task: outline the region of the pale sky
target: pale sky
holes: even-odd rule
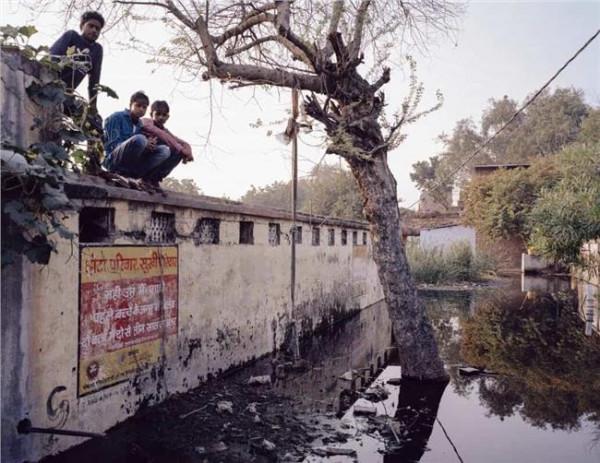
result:
[[[477,123],[489,99],[507,95],[520,101],[539,88],[600,28],[600,0],[586,2],[577,1],[503,2],[470,2],[459,24],[459,30],[454,39],[439,37],[426,56],[415,54],[419,78],[425,85],[424,105],[434,103],[437,88],[444,94],[445,102],[441,109],[406,129],[408,138],[399,148],[389,154],[389,163],[398,183],[398,195],[405,207],[417,200],[418,192],[409,178],[412,164],[438,153],[441,148],[434,140],[441,132],[450,132],[458,120],[471,116]],[[127,106],[129,97],[136,90],[144,89],[151,99],[166,99],[171,105],[171,118],[167,125],[175,134],[191,143],[195,149],[196,162],[177,167],[171,175],[178,178],[193,178],[205,194],[238,199],[251,185],[263,186],[277,180],[290,180],[290,148],[267,134],[268,129],[276,133],[284,131],[285,123],[280,122],[268,127],[254,128],[250,126],[259,118],[266,123],[285,120],[291,96],[288,89],[274,90],[268,94],[260,90],[231,90],[217,82],[178,82],[174,69],[147,64],[148,57],[118,45],[117,38],[108,30],[99,40],[105,49],[101,82],[118,92],[119,101],[100,96],[98,107],[104,117]],[[588,103],[600,107],[600,38],[598,38],[560,75],[553,86],[574,87],[584,91]],[[61,18],[53,14],[33,15],[20,6],[18,0],[0,0],[2,7],[2,22],[15,25],[34,24],[40,31],[31,42],[36,45],[52,43],[63,30]],[[299,146],[300,175],[305,175],[322,157],[324,149],[314,145],[317,139],[302,134]],[[390,111],[399,105],[406,90],[406,72],[400,68],[392,68],[392,81],[384,88]],[[142,38],[151,41],[157,39],[157,33],[143,28],[138,30]],[[327,155],[326,162],[339,162],[335,155]],[[78,20],[72,20],[68,27],[78,30]],[[86,96],[87,88],[85,81],[78,90]]]

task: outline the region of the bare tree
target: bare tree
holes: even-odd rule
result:
[[[403,45],[426,46],[432,32],[448,32],[460,9],[458,5],[445,0],[404,1],[400,0],[272,1],[114,0],[109,16],[123,20],[160,20],[165,25],[159,29],[172,34],[170,41],[155,54],[161,62],[181,66],[205,80],[218,79],[236,88],[257,85],[297,88],[305,95],[303,103],[305,113],[322,124],[328,136],[326,152],[338,154],[347,161],[359,186],[373,239],[373,253],[393,325],[393,332],[398,345],[404,376],[425,379],[446,377],[438,352],[432,328],[417,297],[416,287],[411,277],[401,239],[396,183],[387,163],[388,153],[402,141],[401,128],[437,108],[441,103],[424,111],[418,109],[424,89],[417,81],[412,61],[408,95],[401,104],[399,111],[386,120],[384,116],[385,98],[381,89],[390,79],[390,68],[384,66],[392,51]],[[65,8],[72,12],[74,6],[108,7],[102,0],[79,2],[71,0]],[[361,75],[358,68],[364,62],[369,69]]]

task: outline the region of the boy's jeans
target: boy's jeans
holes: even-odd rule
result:
[[[177,165],[182,159],[180,154],[172,153],[168,146],[164,145],[156,145],[153,151],[147,151],[148,139],[143,134],[138,134],[131,137],[122,143],[116,146],[110,155],[106,157],[103,164],[109,171],[133,178],[141,178],[144,180],[152,182],[159,182],[169,174]]]

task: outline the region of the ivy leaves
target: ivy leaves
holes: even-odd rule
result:
[[[95,143],[99,141],[99,134],[91,135],[84,125],[89,103],[80,97],[68,93],[65,84],[59,79],[50,80],[36,79],[26,89],[26,96],[41,109],[34,119],[34,128],[46,134],[46,141],[34,144],[26,148],[13,145],[3,142],[0,157],[2,188],[2,266],[9,264],[21,255],[26,256],[32,263],[47,264],[52,253],[57,251],[53,235],[69,240],[76,235],[64,225],[65,214],[75,208],[63,189],[70,167],[77,172],[77,163],[84,164],[89,156],[81,144],[91,141]],[[2,46],[16,48],[20,54],[53,71],[60,70],[60,66],[50,61],[46,47],[35,48],[28,45],[28,40],[37,30],[32,26],[5,26],[0,29],[0,42]],[[63,114],[59,109],[73,99],[81,110],[81,121]],[[102,91],[116,95],[109,87],[103,87]]]
[[[56,143],[50,142],[33,145],[27,152],[4,144],[0,163],[3,171],[2,180],[3,201],[2,206],[3,237],[2,242],[2,266],[12,263],[18,255],[25,255],[32,263],[47,264],[53,251],[56,252],[56,244],[50,237],[54,232],[64,239],[73,239],[75,235],[65,227],[62,221],[65,211],[75,209],[64,191],[65,171],[63,167],[70,157],[65,149]],[[5,148],[12,149],[12,153]]]
[[[36,103],[44,107],[52,107],[62,103],[65,99],[65,94],[66,88],[64,82],[58,80],[43,84],[35,81],[26,89],[28,96]]]
[[[32,25],[20,26],[20,27],[9,25],[0,27],[0,34],[3,39],[14,39],[16,42],[23,38],[28,39],[36,33],[38,32],[36,27]]]
[[[117,93],[111,88],[105,85],[100,84],[96,84],[95,89],[99,92],[104,93],[109,97],[114,99],[118,99],[119,98]]]

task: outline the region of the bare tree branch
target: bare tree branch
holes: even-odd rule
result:
[[[188,16],[187,16],[178,8],[174,4],[171,0],[166,0],[166,3],[170,12],[185,25],[192,29],[195,29],[195,25],[193,20]]]
[[[292,32],[290,28],[289,21],[291,13],[290,12],[290,0],[281,0],[276,2],[277,6],[277,12],[276,25],[278,33],[287,40],[304,54],[307,60],[314,69],[316,60],[316,50],[311,49],[306,43]]]
[[[168,5],[158,2],[135,1],[116,0],[113,0],[113,3],[117,4],[130,5],[152,6],[159,6],[168,9]]]
[[[241,64],[219,63],[211,73],[204,73],[203,78],[217,77],[224,81],[241,80],[248,82],[260,84],[267,84],[280,87],[295,88],[311,91],[319,93],[323,93],[322,79],[320,77],[311,75],[285,71],[280,69],[270,69],[260,66]]]
[[[244,20],[239,24],[234,27],[227,30],[219,36],[213,38],[214,43],[218,46],[222,45],[226,41],[231,38],[243,34],[247,30],[261,23],[268,22],[275,23],[275,16],[272,14],[264,12],[258,13],[260,14],[253,15]]]
[[[280,37],[276,35],[271,35],[269,36],[261,37],[251,42],[237,48],[232,48],[227,50],[225,54],[226,57],[230,57],[239,54],[252,48],[260,45],[267,42],[272,41],[277,41]]]
[[[372,0],[362,0],[355,17],[354,35],[352,41],[349,46],[349,50],[350,58],[353,59],[357,58],[361,50],[363,31],[365,23],[368,13],[368,9]]]
[[[374,93],[375,93],[384,85],[390,81],[390,76],[391,72],[389,67],[385,67],[383,70],[381,77],[371,86],[373,94]]]
[[[213,40],[209,32],[205,20],[201,14],[196,21],[196,30],[201,40],[206,58],[207,66],[207,71],[210,75],[215,67],[219,62],[219,60],[214,47]]]
[[[332,7],[332,12],[327,34],[329,36],[337,32],[340,19],[341,18],[344,6],[344,0],[334,0]],[[329,40],[326,40],[325,46],[322,52],[324,61],[330,58],[333,53],[333,49]]]

